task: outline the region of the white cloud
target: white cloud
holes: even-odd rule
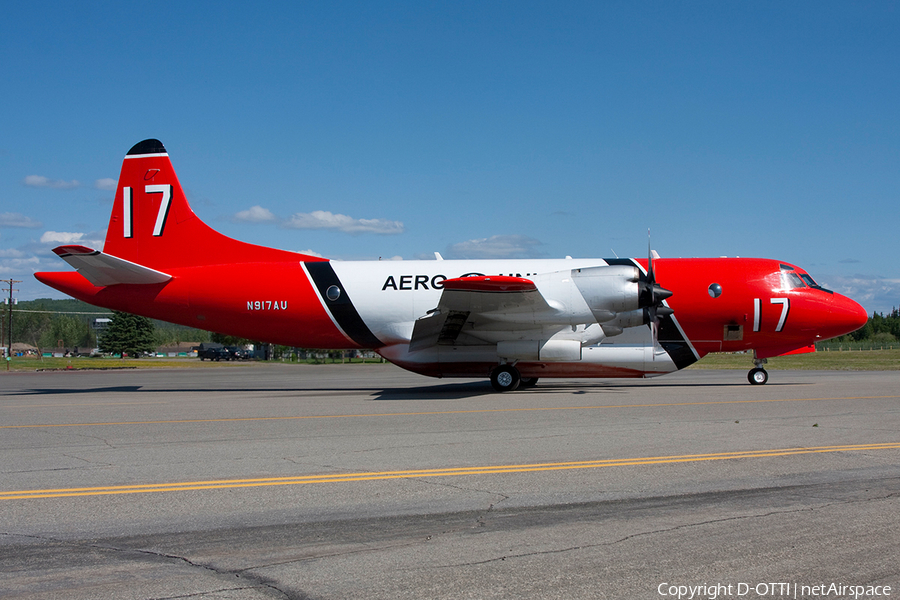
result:
[[[284,223],[284,227],[295,229],[320,229],[340,231],[346,233],[356,234],[363,233],[372,233],[388,235],[401,233],[405,230],[402,222],[379,219],[358,219],[345,215],[332,213],[328,211],[314,211],[310,213],[296,213],[288,221]]]
[[[0,213],[0,227],[40,228],[43,225],[41,223],[19,213]]]
[[[852,276],[834,276],[822,277],[818,282],[824,287],[847,296],[861,304],[870,315],[872,312],[887,313],[900,304],[900,279],[891,279],[878,276],[862,275]]]
[[[321,258],[325,258],[324,255],[310,249],[305,250],[295,251],[301,254],[318,257]]]
[[[103,178],[101,179],[97,179],[94,184],[94,188],[99,190],[110,191],[116,191],[117,187],[117,180],[109,178]]]
[[[0,272],[4,277],[8,276],[17,279],[24,279],[23,273],[32,273],[36,271],[41,263],[40,259],[35,256],[24,258],[17,257],[9,258],[0,255]]]
[[[451,245],[447,252],[448,257],[464,259],[480,259],[535,258],[543,255],[536,249],[542,243],[528,236],[518,235],[497,235],[489,238],[475,239]]]
[[[71,244],[84,242],[85,233],[47,231],[41,236],[40,241],[42,243],[50,243]]]
[[[276,221],[275,215],[267,209],[257,205],[250,208],[250,209],[236,213],[232,219],[233,222],[240,222],[255,223]]]
[[[69,181],[57,180],[53,180],[43,176],[33,175],[28,175],[23,181],[24,185],[31,187],[59,189],[73,189],[80,186],[80,182],[76,180]]]

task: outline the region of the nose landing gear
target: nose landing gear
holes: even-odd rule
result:
[[[767,363],[767,359],[754,359],[755,368],[751,369],[748,374],[748,379],[751,384],[756,385],[764,385],[768,380],[768,372],[761,366]]]

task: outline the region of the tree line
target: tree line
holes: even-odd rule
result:
[[[889,314],[885,315],[881,313],[874,313],[863,327],[856,331],[839,339],[845,341],[850,341],[880,343],[888,343],[900,340],[900,309],[895,307]]]
[[[112,319],[115,313],[72,299],[57,300],[51,299],[39,299],[31,301],[22,301],[13,307],[12,342],[29,344],[43,350],[58,349],[92,349],[98,347],[98,330],[91,326],[96,318]],[[199,342],[211,341],[210,332],[156,320],[147,320],[150,329],[142,325],[145,337],[149,334],[152,348],[177,344],[182,341]],[[7,312],[10,308],[4,304],[2,313],[3,345],[9,339],[6,329],[8,325]]]

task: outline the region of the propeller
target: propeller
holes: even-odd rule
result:
[[[675,313],[670,307],[663,305],[663,301],[672,296],[673,292],[664,288],[656,283],[656,276],[653,263],[654,253],[651,248],[650,233],[648,228],[648,267],[646,281],[639,284],[639,303],[645,312],[645,319],[650,326],[654,351],[653,357],[655,361],[655,349],[658,344],[658,331],[661,318]]]

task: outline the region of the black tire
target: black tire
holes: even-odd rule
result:
[[[761,385],[765,384],[768,380],[768,374],[766,370],[761,368],[754,368],[749,371],[748,376],[748,380],[751,384],[756,385]]]
[[[534,377],[528,377],[524,378],[521,378],[520,383],[520,387],[535,387],[538,382],[540,378]]]
[[[496,391],[501,392],[513,391],[517,389],[521,381],[521,377],[517,369],[509,365],[500,365],[493,370],[490,377],[491,383]]]

